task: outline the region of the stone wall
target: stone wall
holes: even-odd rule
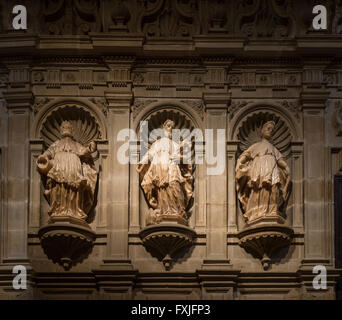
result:
[[[341,21],[342,6],[326,1],[329,22],[327,31],[314,31],[311,26],[313,1],[213,1],[130,0],[124,1],[21,1],[28,7],[28,31],[12,30],[7,14],[13,6],[11,0],[1,6],[0,51],[0,174],[1,181],[0,234],[0,297],[6,299],[17,296],[22,298],[161,299],[336,299],[335,284],[342,270],[335,268],[334,176],[342,174],[342,92]],[[193,201],[189,226],[196,234],[191,247],[177,254],[168,271],[163,263],[146,249],[140,236],[148,209],[135,164],[121,164],[116,155],[123,142],[116,139],[121,129],[129,128],[139,133],[139,121],[148,120],[159,126],[166,115],[186,124],[188,128],[225,130],[226,169],[218,175],[207,175],[208,163],[196,165]],[[36,166],[37,159],[56,138],[55,129],[61,120],[77,119],[84,124],[79,134],[85,129],[92,133],[99,149],[94,163],[98,172],[97,203],[88,224],[97,235],[91,253],[68,270],[49,259],[40,242],[39,230],[48,224],[48,205]],[[252,145],[257,126],[271,118],[279,124],[278,145],[291,171],[291,191],[285,211],[286,225],[293,230],[291,244],[272,254],[270,269],[264,270],[259,258],[241,248],[239,235],[246,227],[236,192],[235,171],[236,162],[243,148]],[[19,264],[26,266],[29,274],[29,290],[17,291],[12,288],[12,267]],[[317,264],[327,267],[328,282],[326,290],[315,290],[312,285],[313,269]],[[132,157],[140,157],[138,150]]]

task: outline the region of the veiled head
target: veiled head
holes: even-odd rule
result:
[[[73,128],[70,122],[68,121],[63,121],[60,128],[60,132],[63,138],[66,137],[73,137]]]
[[[164,122],[163,127],[163,128],[166,133],[168,137],[171,137],[172,133],[172,129],[174,128],[174,122],[172,120],[168,119]]]
[[[273,121],[267,121],[263,126],[261,131],[262,137],[268,140],[270,139],[273,133],[275,126],[275,122]]]

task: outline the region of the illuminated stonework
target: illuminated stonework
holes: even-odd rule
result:
[[[17,299],[17,293],[8,285],[14,265],[24,265],[31,273],[32,290],[26,290],[22,297],[49,299],[188,299],[334,299],[341,295],[336,284],[341,275],[341,230],[340,207],[342,164],[341,103],[342,99],[341,4],[328,5],[328,31],[315,31],[312,26],[312,1],[268,0],[252,1],[188,0],[27,1],[28,30],[13,30],[7,15],[16,3],[2,0],[0,10],[0,298]],[[149,132],[162,127],[167,119],[172,120],[176,129],[198,130],[203,136],[202,140],[191,140],[191,155],[198,155],[198,162],[186,167],[172,164],[170,171],[180,170],[175,186],[155,180],[153,164],[136,165],[142,160],[140,129],[141,121],[149,121]],[[327,266],[327,290],[315,290],[312,285],[315,265]],[[64,144],[59,125],[68,120],[73,128],[73,140]],[[71,174],[70,185],[49,172],[58,164]],[[275,125],[272,137],[260,143],[262,125],[273,120]],[[52,156],[59,147],[74,151],[69,160]],[[258,177],[260,172],[272,172],[271,182],[247,183]],[[153,137],[144,147],[151,153],[161,144]],[[265,149],[270,150],[269,159],[258,161],[255,153]],[[224,158],[222,170],[215,174],[209,174],[220,157]],[[121,162],[117,155],[122,151],[136,163]],[[206,135],[213,131],[211,151]],[[135,139],[120,135],[127,129]]]

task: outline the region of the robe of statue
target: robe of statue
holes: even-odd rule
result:
[[[259,142],[254,144],[242,153],[237,161],[236,172],[237,192],[244,211],[244,215],[249,223],[253,220],[267,216],[279,217],[279,208],[286,198],[288,189],[289,179],[289,170],[280,152],[267,139],[263,139]]]
[[[51,145],[39,158],[37,162],[38,170],[43,177],[43,182],[45,189],[45,194],[50,204],[49,213],[51,217],[58,216],[69,216],[85,220],[89,212],[93,205],[95,188],[97,177],[97,173],[95,169],[89,148],[84,147],[70,137],[64,137]]]
[[[161,220],[163,216],[171,215],[180,216],[186,221],[188,217],[186,210],[193,193],[193,189],[192,164],[182,164],[180,160],[182,159],[182,147],[167,137],[163,137],[154,142],[139,164],[138,169],[141,179],[141,186],[151,208],[149,213],[149,217],[146,224],[153,224]]]

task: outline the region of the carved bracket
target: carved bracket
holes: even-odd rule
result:
[[[91,252],[97,234],[91,230],[87,223],[80,224],[80,220],[69,217],[56,222],[53,222],[39,229],[38,234],[44,251],[48,258],[62,266],[64,270],[68,270],[73,266],[83,261]]]
[[[183,249],[190,247],[193,243],[196,235],[195,231],[188,227],[179,224],[163,222],[157,225],[148,226],[140,231],[139,235],[144,245],[149,252],[163,262],[165,270],[170,270],[172,262],[176,260],[176,254],[180,252]]]
[[[257,226],[253,226],[245,229],[238,234],[239,241],[239,245],[244,248],[247,252],[252,254],[256,258],[260,259],[264,270],[267,270],[270,266],[271,260],[271,256],[279,249],[290,245],[293,234],[293,230],[289,227],[281,225],[261,225]]]

